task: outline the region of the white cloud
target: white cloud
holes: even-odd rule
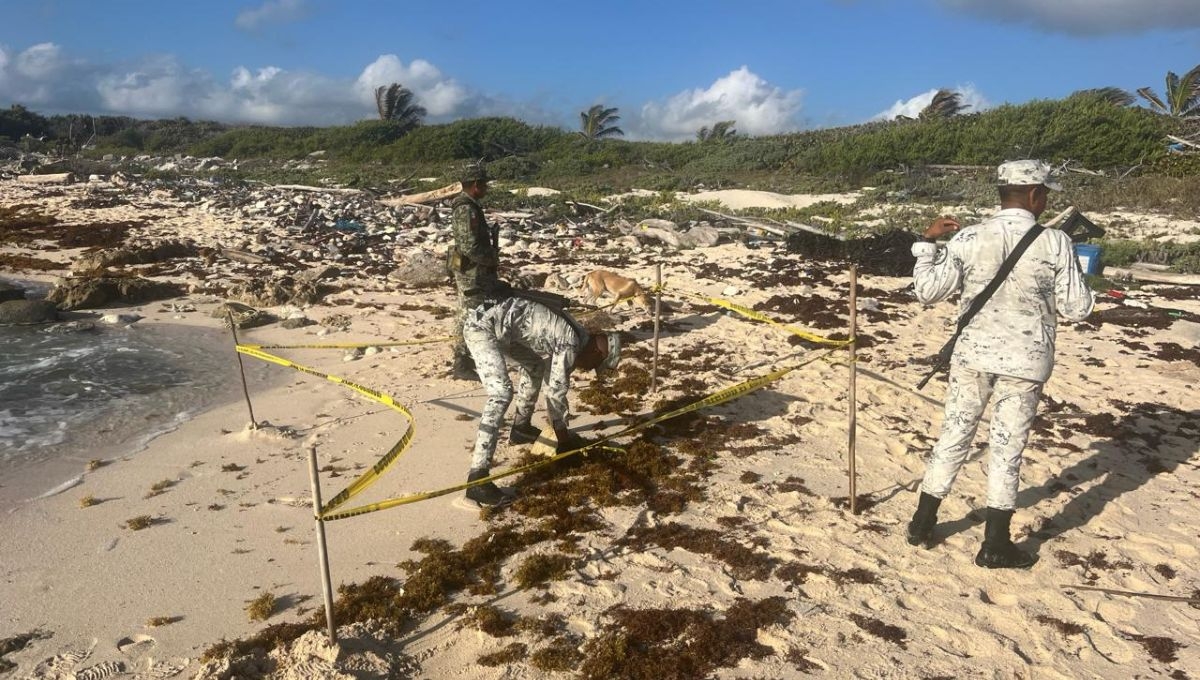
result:
[[[235,25],[242,30],[255,30],[267,24],[283,23],[298,20],[304,17],[308,11],[308,0],[267,0],[257,7],[240,11],[235,20]]]
[[[1184,29],[1200,27],[1200,1],[1196,0],[939,0],[944,6],[982,16],[1018,23],[1027,23],[1039,28],[1073,34],[1135,33],[1153,29]]]
[[[899,100],[886,110],[875,116],[871,120],[890,120],[902,115],[912,118],[916,118],[924,108],[930,104],[938,91],[938,87],[905,100]],[[977,90],[973,84],[966,84],[951,89],[960,94],[960,101],[969,106],[962,113],[978,112],[991,107],[990,102]]]
[[[803,92],[799,90],[786,91],[769,83],[744,66],[713,82],[709,88],[683,91],[664,101],[646,103],[632,129],[636,136],[675,139],[692,138],[700,128],[725,120],[734,120],[739,133],[754,135],[773,134],[797,128]]]
[[[364,69],[355,83],[361,100],[374,108],[374,90],[378,87],[399,83],[413,92],[420,105],[425,107],[430,116],[447,116],[460,110],[470,97],[468,91],[452,79],[448,79],[433,65],[421,59],[414,60],[407,66],[394,54],[382,55]]]
[[[291,125],[296,124],[326,125],[347,123],[376,116],[373,94],[376,85],[400,82],[414,91],[418,102],[427,108],[431,119],[476,115],[481,111],[500,112],[518,107],[480,96],[442,74],[432,63],[418,59],[405,66],[395,55],[383,55],[365,67],[357,79],[337,79],[310,72],[291,71],[275,66],[235,68],[225,83],[205,70],[190,68],[171,55],[148,57],[125,63],[93,64],[66,57],[58,45],[43,43],[18,52],[0,47],[0,104],[20,103],[46,113],[85,112],[146,117],[185,117],[230,122]]]

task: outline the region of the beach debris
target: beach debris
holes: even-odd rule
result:
[[[36,174],[18,176],[16,181],[27,184],[69,184],[75,182],[75,176],[70,172],[66,173]]]
[[[57,307],[54,303],[43,300],[11,300],[0,303],[0,325],[29,324],[39,324],[58,321]]]
[[[898,277],[911,275],[916,261],[911,254],[911,245],[919,239],[916,234],[901,230],[893,230],[863,238],[840,239],[830,235],[813,233],[806,231],[796,231],[787,237],[787,251],[801,254],[810,259],[825,261],[847,261],[857,264],[861,273]]]

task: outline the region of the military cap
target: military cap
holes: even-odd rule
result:
[[[471,162],[464,165],[459,171],[459,180],[463,183],[469,183],[479,181],[489,181],[485,165],[481,162]]]
[[[1022,186],[1043,185],[1052,190],[1061,191],[1062,187],[1054,178],[1053,170],[1047,163],[1037,160],[1017,160],[1001,164],[998,169],[998,182],[1000,186]]]

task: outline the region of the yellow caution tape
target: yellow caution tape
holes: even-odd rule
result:
[[[375,347],[388,347],[411,346],[440,343],[446,342],[456,339],[452,336],[406,341],[376,342],[366,343],[338,343],[316,344],[276,345],[241,344],[240,347],[259,350],[270,349],[349,349]]]
[[[370,486],[408,449],[415,435],[415,419],[411,412],[388,395],[356,383],[337,377],[262,351],[252,346],[238,344],[236,350],[243,354],[331,381],[349,388],[404,415],[409,421],[408,428],[402,438],[367,471],[336,495],[318,511],[318,516],[324,516]]]
[[[814,343],[832,347],[843,347],[849,345],[854,339],[837,340],[818,335],[781,323],[762,313],[726,300],[684,291],[673,291],[680,295],[693,297],[701,299],[711,304],[725,308],[745,317],[764,322],[787,331],[793,335]]]

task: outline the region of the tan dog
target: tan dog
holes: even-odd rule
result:
[[[604,270],[595,270],[585,275],[581,288],[588,302],[593,302],[606,294],[614,294],[619,302],[630,299],[642,309],[648,312],[653,310],[647,293],[635,280],[621,276],[613,272]]]

